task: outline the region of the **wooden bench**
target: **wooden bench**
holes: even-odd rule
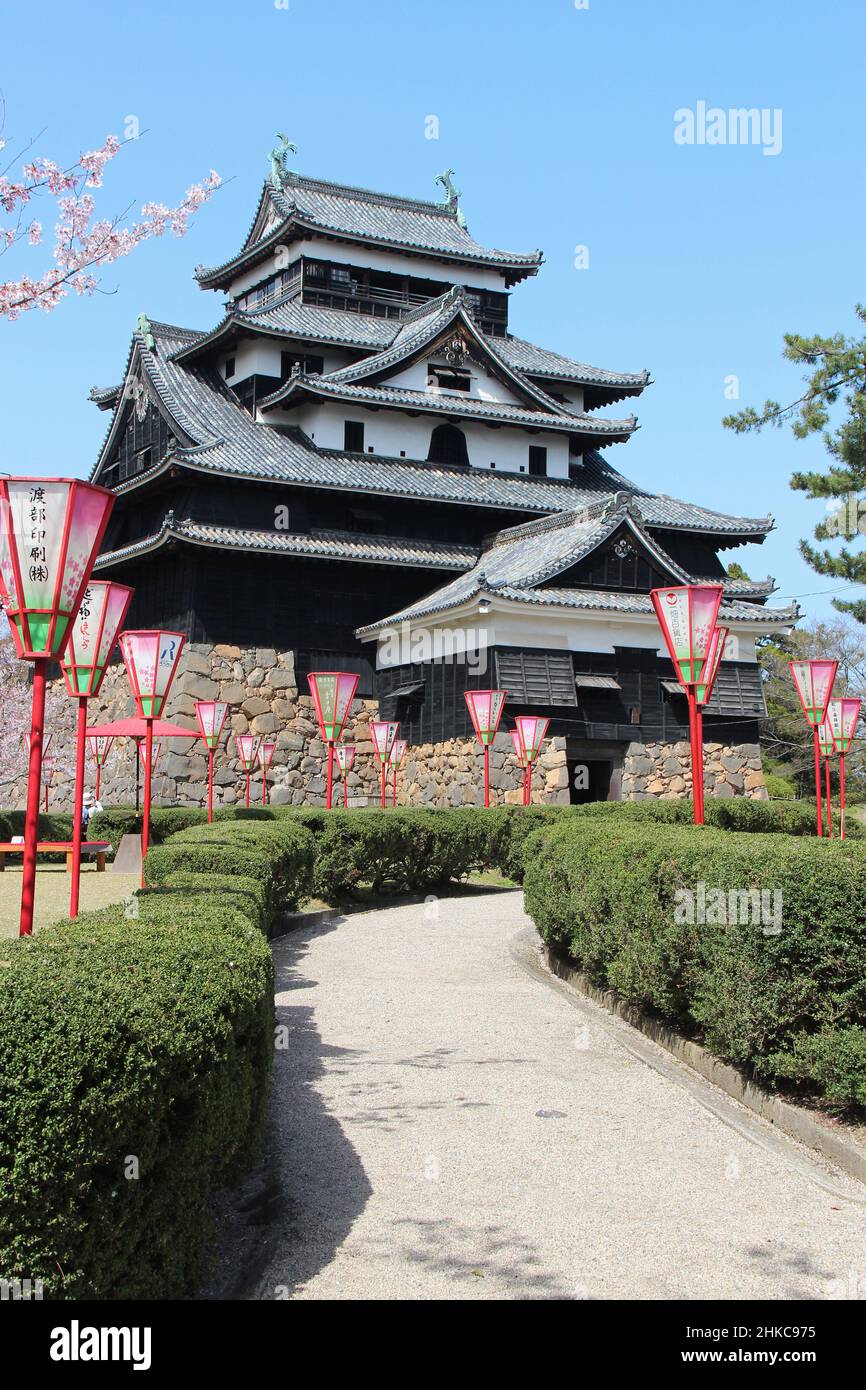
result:
[[[38,842],[37,847],[37,855],[47,853],[66,853],[66,872],[72,872],[73,846],[71,841],[63,842]],[[82,856],[86,853],[95,855],[97,872],[104,872],[106,863],[106,854],[111,844],[107,841],[85,841],[81,845]],[[24,854],[24,842],[0,842],[0,872],[5,871],[5,861],[8,854]]]

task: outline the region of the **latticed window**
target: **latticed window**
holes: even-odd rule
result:
[[[456,466],[469,466],[469,458],[465,435],[459,427],[451,424],[439,424],[432,431],[427,461]]]
[[[497,687],[508,691],[509,699],[529,704],[561,706],[577,706],[577,698],[572,656],[570,652],[550,652],[530,650],[511,650],[496,652]]]

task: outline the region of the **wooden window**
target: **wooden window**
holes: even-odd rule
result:
[[[429,377],[440,389],[454,391],[469,392],[471,387],[470,373],[466,370],[449,368],[440,366],[432,366],[429,370]]]
[[[344,424],[344,451],[354,453],[364,453],[364,422],[346,420]]]
[[[283,383],[290,378],[296,365],[302,371],[309,374],[313,373],[322,374],[324,369],[324,360],[321,356],[311,355],[304,355],[284,350],[281,354],[281,368],[280,379]]]
[[[497,688],[508,690],[509,700],[532,704],[576,707],[577,697],[572,657],[570,652],[550,652],[531,650],[509,650],[496,652]]]
[[[455,425],[441,424],[432,429],[427,461],[459,466],[469,466],[468,449],[463,431]]]
[[[235,375],[236,365],[236,361],[235,357],[226,358],[225,367],[225,379],[227,380],[231,378]]]
[[[530,446],[528,452],[529,474],[533,476],[547,476],[547,448],[540,446]]]

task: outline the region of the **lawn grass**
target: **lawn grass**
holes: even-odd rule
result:
[[[39,928],[68,915],[71,877],[63,864],[46,864],[37,869],[34,928]],[[108,871],[99,874],[93,864],[82,866],[80,888],[80,910],[102,907],[125,900],[139,885],[140,879],[134,874],[121,874]],[[20,865],[9,864],[0,875],[0,938],[17,937],[19,929],[22,869]]]

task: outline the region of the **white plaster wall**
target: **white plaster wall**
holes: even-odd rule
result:
[[[229,286],[229,295],[236,297],[280,269],[286,268],[300,256],[369,268],[404,275],[441,281],[445,284],[464,283],[471,287],[501,292],[505,290],[504,277],[500,272],[487,267],[439,261],[432,257],[416,257],[390,251],[380,250],[361,244],[345,245],[321,239],[309,239],[288,243],[278,262],[277,251],[265,261],[238,276]]]
[[[615,619],[603,614],[593,617],[560,611],[537,609],[528,611],[515,608],[509,611],[497,611],[483,616],[475,613],[456,623],[436,613],[413,624],[403,624],[398,633],[399,641],[385,635],[377,645],[377,664],[381,666],[398,665],[410,660],[429,660],[448,656],[461,651],[501,646],[612,654],[616,647],[647,649],[662,657],[668,656],[654,617]],[[763,632],[756,633],[751,626],[732,624],[732,636],[737,640],[726,648],[726,659],[742,662],[757,660],[755,641]],[[768,622],[766,632],[779,631],[779,626]],[[423,649],[428,654],[412,656],[413,650]]]
[[[449,366],[444,358],[437,353],[428,358],[420,358],[409,366],[389,377],[386,384],[405,389],[429,391],[441,397],[452,398],[456,401],[471,398],[528,407],[526,401],[508,388],[497,378],[473,362],[469,362],[470,388],[468,392],[447,390],[426,385],[433,366]]]
[[[582,387],[565,387],[562,383],[541,381],[542,389],[554,391],[565,398],[570,406],[581,412],[584,410],[584,391]]]
[[[292,411],[271,410],[263,418],[272,423],[297,424],[311,436],[319,447],[342,450],[344,442],[344,421],[349,420],[364,421],[366,452],[399,458],[403,450],[407,459],[426,460],[432,430],[439,421],[431,416],[412,417],[401,412],[390,410],[373,411],[348,403],[325,402],[320,404],[311,403]],[[477,422],[466,422],[461,425],[465,436],[471,466],[489,471],[493,462],[497,471],[528,473],[528,450],[531,444],[546,447],[548,452],[548,476],[568,478],[568,435],[548,431],[530,432],[522,429],[504,426],[494,429]]]
[[[232,352],[225,353],[220,360],[220,372],[225,378],[225,365],[228,357],[235,357],[235,371],[232,377],[227,379],[229,384],[233,385],[254,374],[279,376],[281,371],[281,351],[290,351],[323,357],[323,368],[325,372],[334,371],[357,360],[353,354],[302,340],[276,341],[256,336],[240,341]]]

